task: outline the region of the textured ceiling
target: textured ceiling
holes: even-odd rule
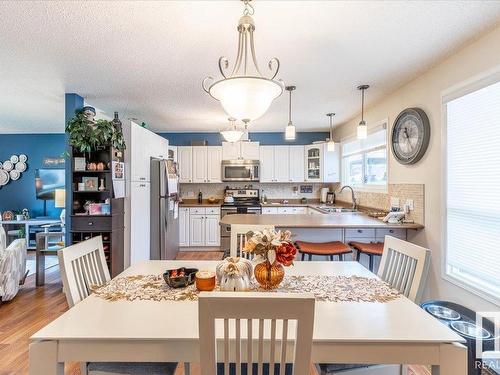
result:
[[[146,122],[156,131],[217,131],[226,125],[226,117],[218,103],[201,90],[201,80],[208,75],[218,76],[217,60],[223,54],[233,62],[237,44],[236,24],[242,10],[241,2],[232,1],[98,2],[81,1],[55,2],[1,2],[0,11],[0,132],[62,132],[64,127],[64,92],[75,92],[108,114],[117,109],[122,118],[133,117]],[[325,113],[333,111],[337,112],[336,123],[347,121],[359,112],[360,98],[356,86],[363,83],[373,85],[367,92],[368,105],[415,77],[468,41],[494,27],[500,21],[500,2],[476,1],[367,2],[335,1],[262,1],[254,1],[255,11],[257,57],[262,67],[274,55],[281,60],[282,68],[279,75],[286,83],[295,85],[293,119],[299,131],[325,130],[329,126]],[[252,124],[253,131],[281,131],[287,122],[287,97],[283,96],[276,100],[267,114]]]

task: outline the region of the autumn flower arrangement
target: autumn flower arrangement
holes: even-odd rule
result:
[[[246,233],[247,241],[243,249],[243,251],[253,256],[253,262],[257,264],[254,269],[255,278],[264,289],[271,289],[276,288],[283,279],[284,275],[284,271],[283,266],[288,266],[292,265],[297,251],[292,243],[290,231],[276,231],[273,229],[265,229],[265,230]]]

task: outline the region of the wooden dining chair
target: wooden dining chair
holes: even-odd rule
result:
[[[403,240],[390,236],[385,236],[384,245],[384,249],[378,272],[379,278],[385,281],[400,292],[404,296],[416,303],[420,303],[423,291],[428,274],[430,261],[430,250]],[[319,364],[320,375],[332,375],[336,374],[349,375],[355,375],[362,374],[369,367],[369,374],[373,375],[389,373],[388,366],[379,366],[375,367],[364,365],[336,364]],[[403,365],[399,365],[398,372],[403,372]]]
[[[198,305],[201,375],[230,375],[237,374],[260,375],[269,374],[282,375],[290,373],[296,375],[309,374],[310,365],[314,318],[315,299],[313,294],[268,293],[250,292],[243,293],[227,292],[200,293]],[[218,353],[222,354],[222,362],[218,365]],[[216,343],[217,337],[222,339]]]
[[[247,259],[251,260],[251,254],[246,253],[242,251],[247,241],[246,234],[251,231],[253,232],[258,231],[262,231],[265,229],[274,229],[274,226],[270,225],[249,225],[238,224],[234,225],[231,225],[231,231],[230,254],[231,257],[243,257]]]
[[[110,274],[107,266],[103,248],[102,237],[98,236],[82,242],[58,250],[59,263],[64,292],[70,308],[89,296],[91,292],[91,286],[99,286],[104,284],[110,280]],[[138,363],[116,362],[103,363],[99,362],[83,363],[80,370],[83,375],[173,375],[178,363]]]

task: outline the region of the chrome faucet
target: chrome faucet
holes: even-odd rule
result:
[[[352,187],[348,185],[345,185],[340,189],[339,194],[343,192],[342,191],[346,188],[349,188],[351,190],[352,198],[352,209],[355,210],[357,209],[357,202],[355,196],[354,191]]]

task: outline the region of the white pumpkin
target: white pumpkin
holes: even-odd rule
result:
[[[245,291],[250,289],[250,284],[251,276],[253,271],[251,262],[243,258],[233,258],[229,257],[222,261],[217,267],[216,272],[219,283],[220,291]]]

